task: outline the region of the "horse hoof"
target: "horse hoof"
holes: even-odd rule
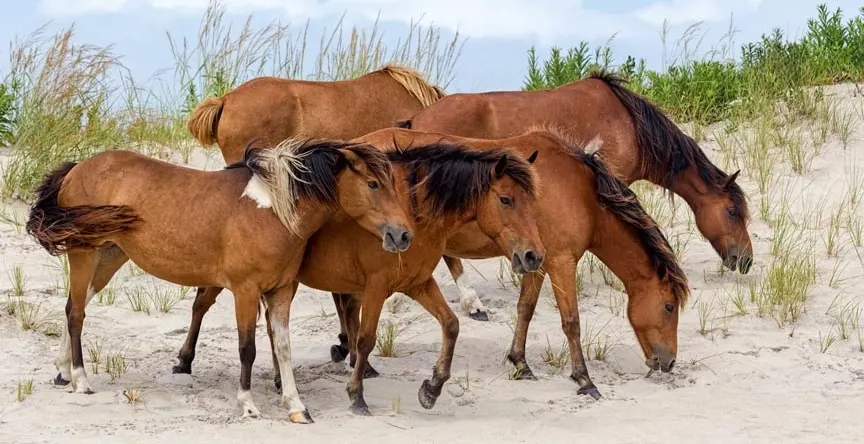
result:
[[[348,349],[339,345],[333,345],[330,349],[330,354],[332,362],[341,362],[347,357],[349,353]]]
[[[589,395],[595,400],[601,400],[602,396],[597,388],[593,384],[585,387],[581,387],[577,390],[577,394],[582,395]]]
[[[440,393],[440,389],[436,392],[439,392],[436,394],[429,380],[424,380],[418,392],[418,399],[422,407],[426,409],[430,409],[434,407],[435,404]]]
[[[488,313],[487,312],[482,310],[477,311],[469,314],[469,318],[470,318],[477,321],[489,321]]]
[[[363,378],[366,379],[376,378],[376,377],[380,376],[379,372],[372,367],[370,366],[372,365],[367,364],[365,369],[364,372]]]
[[[189,364],[178,364],[172,367],[172,373],[177,374],[191,374],[191,365]]]
[[[58,373],[53,382],[55,386],[68,386],[70,383],[70,381],[63,378],[61,373]]]
[[[371,416],[371,413],[366,405],[352,405],[350,408],[351,413],[355,415],[362,416]]]
[[[518,370],[513,380],[528,381],[537,381],[537,377],[533,373],[533,372],[530,368],[526,366],[522,370]]]
[[[289,414],[289,418],[290,422],[297,424],[311,424],[315,422],[313,420],[307,409],[306,410],[294,412]]]
[[[244,418],[256,418],[256,419],[260,417],[260,412],[256,409],[258,408],[246,408],[242,416]]]

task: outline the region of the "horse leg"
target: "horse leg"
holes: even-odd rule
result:
[[[578,308],[578,295],[576,279],[578,279],[576,273],[577,259],[574,257],[569,259],[549,262],[546,266],[549,275],[561,318],[562,329],[568,342],[571,359],[571,379],[579,385],[578,394],[583,395],[589,395],[595,399],[600,399],[601,395],[589,376],[581,345],[580,334],[580,322]]]
[[[507,356],[510,361],[515,367],[515,374],[514,379],[521,380],[535,380],[537,379],[528,365],[525,358],[525,347],[529,325],[534,313],[545,275],[543,271],[539,271],[532,273],[527,273],[523,275],[519,298],[517,305],[517,321],[516,325],[510,351]]]
[[[449,307],[437,284],[434,279],[430,279],[407,294],[437,319],[442,329],[442,339],[441,350],[431,380],[424,380],[418,392],[418,398],[421,405],[426,409],[432,409],[441,393],[443,385],[450,377],[451,368],[455,345],[459,332],[459,324],[458,319]]]
[[[347,335],[347,342],[349,345],[349,350],[350,356],[349,365],[352,369],[355,367],[357,358],[357,333],[359,328],[360,312],[361,305],[359,300],[352,295],[347,295],[342,301],[342,308],[344,311]],[[364,379],[374,378],[379,376],[379,372],[373,368],[367,360],[363,375]]]
[[[99,251],[99,259],[91,282],[88,288],[85,306],[89,304],[93,297],[101,291],[107,284],[110,280],[128,259],[124,252],[115,245],[104,248]],[[71,377],[72,350],[69,332],[67,324],[62,330],[62,337],[60,351],[58,358],[54,363],[58,370],[58,374],[54,380],[54,384],[60,386],[65,386],[70,383]]]
[[[274,385],[278,394],[282,394],[282,386],[280,366],[274,339],[274,333],[271,321],[271,310],[268,302],[264,309],[266,326],[271,349],[271,356],[273,361],[274,375]]]
[[[332,362],[341,362],[349,355],[347,328],[343,300],[351,298],[351,294],[337,293],[331,293],[336,307],[336,311],[340,322],[340,332],[338,336],[339,341],[339,345],[332,345],[330,349],[330,354]]]
[[[224,288],[218,287],[198,287],[192,310],[192,317],[186,339],[178,354],[179,363],[172,368],[172,372],[176,374],[191,374],[191,366],[194,359],[199,334],[204,316],[215,302],[217,297]]]
[[[289,419],[292,423],[314,423],[307,409],[302,402],[294,378],[289,325],[291,303],[298,285],[296,282],[291,285],[277,289],[267,296],[268,327],[271,333],[271,345],[276,356],[277,369],[286,376],[282,390],[282,406],[289,409]]]
[[[456,284],[460,296],[459,300],[461,308],[468,314],[470,318],[479,321],[489,321],[487,308],[482,303],[475,289],[469,284],[460,279],[464,272],[461,259],[445,255],[443,258]]]
[[[81,336],[85,314],[85,308],[89,299],[96,293],[92,290],[91,285],[99,259],[99,252],[87,251],[70,251],[67,255],[69,263],[70,275],[70,290],[66,307],[67,325],[71,350],[71,384],[76,393],[92,394],[93,390],[89,384],[84,366],[81,342]]]
[[[384,302],[389,295],[386,281],[380,283],[367,281],[367,285],[362,294],[360,328],[357,336],[356,345],[358,357],[351,378],[348,383],[346,389],[351,402],[350,409],[354,414],[363,415],[371,415],[363,395],[363,376],[368,360],[368,356],[376,344],[376,332],[380,315]]]
[[[251,380],[252,366],[256,357],[255,334],[258,311],[259,294],[256,290],[243,288],[235,290],[235,309],[238,332],[239,350],[241,365],[240,383],[238,391],[237,400],[243,411],[243,417],[251,417],[256,418],[260,417],[260,413],[253,401],[251,393]]]

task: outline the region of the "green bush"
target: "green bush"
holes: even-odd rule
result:
[[[607,46],[596,47],[592,57],[587,41],[564,52],[560,47],[553,47],[547,60],[540,62],[533,47],[528,51],[528,74],[523,85],[524,90],[549,89],[586,77],[593,68],[607,68],[630,80],[630,89],[644,95],[678,120],[707,124],[726,119],[748,119],[781,101],[794,113],[806,113],[809,101],[803,95],[802,86],[864,79],[864,7],[860,8],[859,15],[845,22],[839,8],[831,13],[824,4],[818,6],[816,17],[808,20],[808,32],[798,41],[787,41],[779,28],[755,42],[742,45],[740,60],[685,60],[661,72],[645,69],[645,60],[636,61],[631,55],[619,66],[614,66],[611,49]],[[692,33],[689,29],[683,43],[686,48]]]

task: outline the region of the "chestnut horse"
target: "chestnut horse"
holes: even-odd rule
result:
[[[54,383],[65,386],[70,379],[77,393],[92,393],[83,364],[81,337],[86,305],[101,290],[128,259],[155,277],[184,286],[220,286],[234,291],[241,371],[237,400],[246,416],[259,416],[250,391],[252,365],[255,358],[255,331],[260,299],[276,313],[289,305],[307,240],[335,213],[346,214],[372,239],[365,246],[372,249],[390,252],[403,253],[413,241],[409,223],[394,191],[392,171],[385,154],[365,144],[290,140],[272,149],[247,150],[244,160],[221,171],[204,171],[178,166],[128,151],[105,151],[79,163],[66,163],[48,174],[40,186],[26,226],[28,232],[52,255],[68,254],[70,274],[70,290],[66,310],[68,327],[56,363],[59,373]],[[289,404],[292,422],[308,419],[308,413]],[[287,361],[282,348],[276,348],[276,358],[282,366]],[[198,216],[192,219],[185,217],[190,212]],[[289,338],[279,336],[278,341],[287,342]]]
[[[597,138],[584,150],[554,130],[533,130],[512,138],[489,140],[466,138],[436,133],[387,128],[359,139],[378,147],[389,143],[401,147],[438,141],[463,144],[480,150],[505,145],[524,155],[532,150],[539,150],[538,160],[533,164],[539,179],[534,214],[546,254],[542,271],[523,275],[517,310],[517,323],[508,358],[516,367],[518,379],[536,379],[525,359],[525,346],[529,324],[536,306],[545,274],[549,274],[569,347],[572,368],[570,377],[580,386],[578,393],[600,398],[600,394],[589,376],[581,346],[576,275],[578,262],[587,250],[597,256],[623,283],[629,298],[627,316],[650,369],[668,372],[674,366],[677,353],[677,330],[679,310],[683,308],[689,295],[687,279],[664,235],[625,183],[612,174],[595,151],[601,143]],[[479,259],[500,256],[503,250],[472,223],[447,239],[446,254],[452,257]],[[345,295],[333,294],[342,325],[341,344],[331,347],[331,354],[337,362],[350,352],[354,361],[354,334],[358,306]],[[367,375],[374,376],[377,372],[367,367]]]
[[[653,104],[624,87],[621,79],[605,72],[595,72],[588,78],[569,83],[551,90],[494,92],[450,95],[412,117],[396,124],[401,127],[477,138],[498,139],[521,134],[533,126],[551,124],[578,140],[588,141],[596,136],[603,140],[602,155],[612,172],[629,184],[638,180],[648,180],[682,197],[694,213],[697,227],[730,269],[748,273],[752,263],[752,245],[747,229],[749,214],[747,201],[741,188],[735,181],[738,171],[729,176],[713,164],[692,138],[685,134]],[[467,285],[459,285],[463,306],[471,307],[470,316],[475,319],[486,320],[487,316],[473,289]],[[462,273],[462,266],[458,258],[444,256],[453,278],[458,281]]]
[[[517,148],[522,155],[518,156],[505,149],[468,150],[458,145],[431,141],[427,144],[387,151],[396,179],[396,187],[402,207],[414,217],[415,237],[411,248],[398,256],[380,254],[368,245],[375,239],[364,233],[354,221],[334,219],[327,223],[309,241],[297,280],[308,287],[333,292],[354,294],[362,308],[356,341],[357,363],[347,387],[352,413],[370,415],[363,393],[363,374],[368,357],[376,342],[376,329],[384,301],[394,292],[401,292],[412,298],[437,319],[442,329],[441,351],[431,379],[424,380],[417,395],[423,408],[432,408],[450,376],[450,369],[459,328],[458,320],[449,307],[432,275],[445,250],[447,239],[465,225],[470,224],[492,242],[497,252],[511,257],[513,271],[520,274],[539,270],[545,253],[532,213],[535,183],[532,165],[536,158],[528,141],[515,146],[508,142],[505,146]],[[197,293],[187,339],[179,353],[179,370],[190,371],[202,319],[222,289],[211,287]],[[289,319],[288,312],[279,314],[267,309],[268,325],[272,325],[271,346],[277,351],[285,346],[280,339]],[[291,365],[278,365],[276,369],[276,380],[286,377],[282,384],[283,396],[299,397]]]
[[[204,99],[193,111],[187,123],[188,131],[205,147],[218,143],[227,163],[240,158],[247,143],[258,138],[266,146],[272,146],[285,139],[300,135],[324,139],[348,140],[382,128],[392,127],[399,117],[414,115],[446,95],[439,87],[427,83],[418,72],[406,67],[386,65],[380,69],[354,79],[338,81],[309,81],[262,77],[247,81],[221,97]]]

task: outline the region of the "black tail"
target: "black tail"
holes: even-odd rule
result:
[[[36,191],[37,199],[31,208],[25,231],[30,235],[52,255],[60,255],[71,249],[93,249],[101,247],[106,237],[133,229],[141,220],[128,206],[106,205],[86,205],[63,208],[59,205],[58,197],[65,178],[77,164],[73,162],[66,162],[47,174]]]

